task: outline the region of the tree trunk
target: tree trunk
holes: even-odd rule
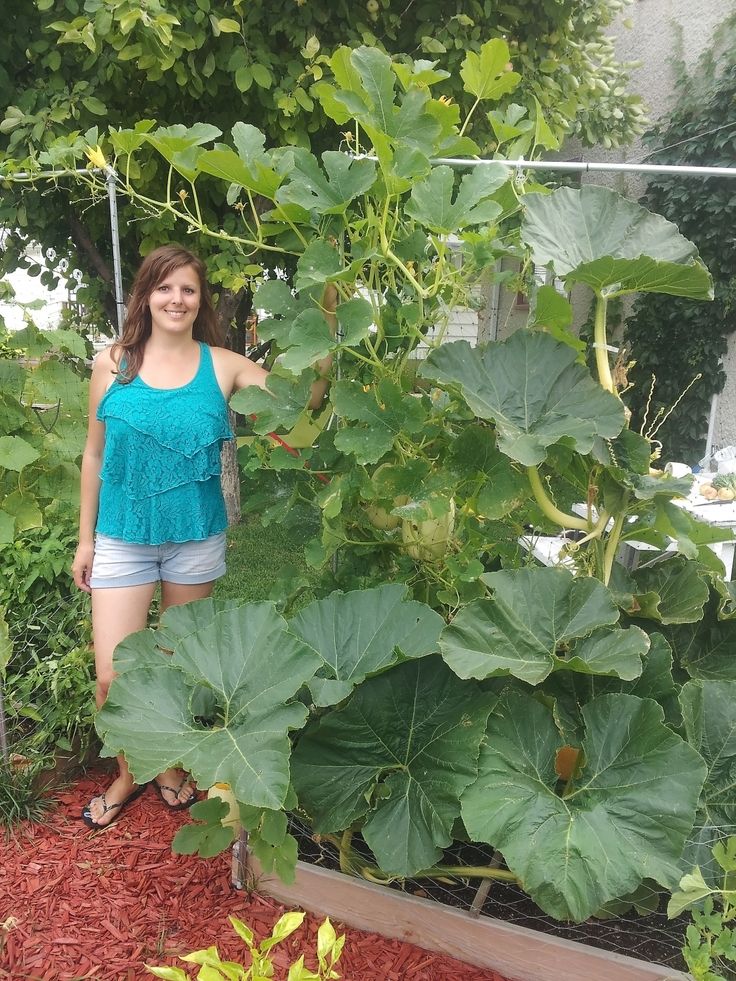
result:
[[[221,484],[227,513],[228,525],[232,526],[240,522],[241,516],[239,470],[237,460],[237,446],[235,440],[224,443],[221,455]],[[240,300],[239,296],[228,290],[224,290],[219,294],[217,310],[221,338],[227,338],[229,328],[237,310]],[[229,419],[231,428],[235,431],[236,417],[233,411],[229,409]]]
[[[235,440],[224,443],[221,453],[221,484],[226,507],[228,525],[232,526],[240,522],[241,516],[239,470],[237,460],[237,446]],[[234,432],[235,424],[235,413],[229,409],[230,424]]]

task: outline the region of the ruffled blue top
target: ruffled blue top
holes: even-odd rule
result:
[[[113,382],[98,405],[97,418],[105,423],[105,443],[96,531],[129,542],[154,545],[205,539],[224,530],[227,520],[220,479],[221,468],[220,451],[223,442],[234,437],[229,425],[227,404],[216,379],[209,347],[200,341],[200,361],[197,373],[188,384],[172,389],[154,389],[137,376],[129,383]]]

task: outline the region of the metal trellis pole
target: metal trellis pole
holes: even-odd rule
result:
[[[106,181],[109,203],[113,260],[114,291],[117,319],[118,334],[122,334],[125,312],[122,282],[122,274],[116,189],[117,175],[112,168],[108,167],[106,171]]]

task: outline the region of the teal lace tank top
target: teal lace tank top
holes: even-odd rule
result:
[[[216,379],[209,347],[200,341],[200,362],[196,375],[188,384],[174,389],[159,389],[149,386],[138,376],[126,385],[115,380],[99,403],[97,418],[105,424],[105,443],[96,531],[128,542],[155,545],[204,539],[225,530],[227,521],[220,480],[220,451],[223,442],[234,437],[229,425],[227,404]]]

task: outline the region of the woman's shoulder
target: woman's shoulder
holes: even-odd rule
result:
[[[243,355],[222,347],[211,347],[213,362],[223,391],[230,392],[249,385],[263,385],[268,373],[253,361]]]
[[[117,370],[118,365],[116,355],[114,350],[116,345],[112,344],[107,347],[100,350],[95,356],[93,364],[93,368],[99,370]]]

